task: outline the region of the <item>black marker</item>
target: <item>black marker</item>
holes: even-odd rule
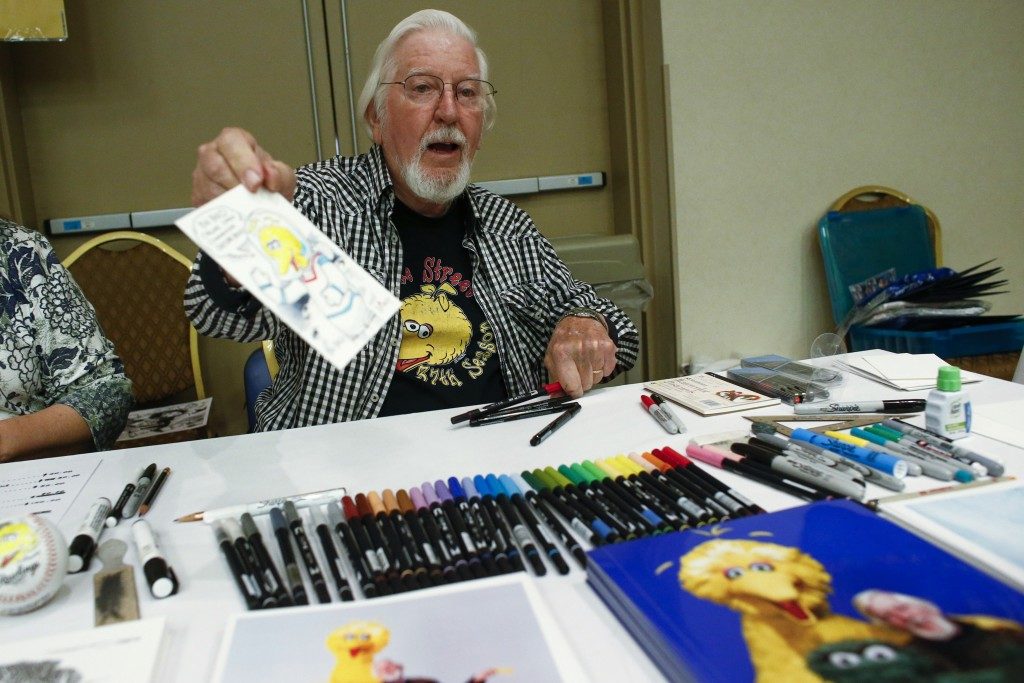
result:
[[[284,515],[279,508],[273,507],[269,513],[271,522],[281,555],[285,570],[285,574],[293,602],[297,605],[308,605],[308,599],[291,543],[291,539]]]
[[[151,527],[146,519],[140,519],[133,523],[131,530],[137,552],[143,567],[143,572],[153,598],[161,599],[173,595],[178,592],[179,585],[176,575],[163,556],[157,544]]]
[[[505,408],[537,398],[545,396],[554,396],[563,392],[562,387],[558,382],[542,385],[538,390],[490,404],[482,408],[469,411],[455,416],[451,418],[451,423],[454,424],[494,413]]]
[[[88,569],[94,551],[98,540],[105,525],[105,520],[111,508],[111,504],[108,498],[100,497],[91,507],[84,521],[69,547],[68,568],[68,573],[77,573]]]
[[[109,513],[105,521],[105,525],[110,529],[117,525],[122,517],[125,506],[137,486],[133,483],[128,483],[125,487],[117,501]]]
[[[226,560],[238,587],[246,603],[248,610],[257,609],[259,605],[259,591],[255,578],[246,573],[227,533],[220,522],[214,522],[213,527],[218,544]]]
[[[514,571],[525,571],[521,553],[516,543],[513,531],[508,520],[502,515],[486,481],[482,475],[476,475],[471,479],[465,478],[463,484],[467,492],[472,490],[479,498],[482,513],[485,519],[489,519],[495,531],[495,537],[500,539],[500,545],[504,545],[506,556]],[[467,485],[471,482],[472,486]]]
[[[375,546],[363,524],[361,516],[351,496],[343,496],[341,506],[344,517],[369,571],[378,594],[385,595],[400,591],[401,587],[397,581],[397,575],[393,585],[389,577],[394,575],[387,555],[379,548]]]
[[[569,570],[568,565],[555,545],[545,532],[530,507],[525,500],[519,488],[509,475],[503,474],[497,479],[521,516],[525,521],[530,532],[540,544],[545,553],[550,559],[560,574],[567,574]]]
[[[497,413],[482,417],[474,418],[468,422],[471,427],[483,426],[502,423],[535,417],[555,413],[560,413],[566,410],[566,405],[559,403],[549,405],[545,403],[536,408],[514,412],[504,413]]]
[[[223,518],[221,522],[222,528],[231,540],[244,574],[252,578],[256,593],[257,607],[262,608],[276,607],[278,603],[272,588],[264,583],[264,578],[254,551],[243,533],[239,522],[233,518]]]
[[[409,492],[404,489],[399,489],[396,495],[396,502],[408,527],[414,538],[422,549],[421,555],[426,558],[431,569],[435,566],[440,570],[442,582],[450,583],[460,580],[452,559],[448,554],[440,538],[440,533],[434,525],[428,530],[426,522],[434,522],[429,517],[429,512],[423,511],[425,516],[421,517],[418,513]]]
[[[546,574],[546,567],[541,558],[539,551],[532,541],[528,530],[517,512],[513,507],[503,487],[493,474],[489,474],[482,480],[490,495],[497,501],[499,509],[511,526],[516,541],[531,564],[537,576],[542,576]],[[475,481],[477,488],[481,487],[481,481]]]
[[[125,505],[122,514],[122,518],[129,518],[135,515],[145,496],[153,480],[156,470],[156,463],[152,463],[143,470],[136,482],[135,489],[128,501]]]
[[[330,533],[327,520],[319,506],[312,506],[310,510],[313,525],[318,537],[339,596],[342,601],[352,601],[354,597],[344,572],[338,552]]]
[[[566,408],[564,413],[547,425],[530,439],[530,446],[537,446],[579,413],[581,409],[581,405],[574,402],[565,404]]]
[[[279,573],[262,540],[261,534],[250,513],[243,513],[240,519],[242,531],[252,551],[252,559],[256,565],[252,568],[258,573],[261,580],[261,584],[265,591],[274,596],[279,606],[289,606],[293,603],[291,597],[286,589]]]
[[[373,580],[373,570],[369,565],[366,558],[361,552],[357,541],[350,527],[344,520],[340,506],[336,501],[331,501],[328,505],[328,519],[341,541],[349,560],[355,571],[364,596],[370,598],[377,595],[377,588]]]
[[[558,535],[562,543],[579,563],[581,567],[586,568],[586,558],[585,553],[577,540],[573,537],[559,520],[547,503],[522,476],[513,474],[511,477],[538,518]],[[587,533],[588,538],[592,533],[588,528]]]
[[[284,506],[284,513],[293,536],[319,602],[324,604],[332,601],[322,572],[320,568],[306,534],[304,525],[293,501],[285,501]]]

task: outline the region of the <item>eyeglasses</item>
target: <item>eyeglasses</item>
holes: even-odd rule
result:
[[[416,74],[408,77],[401,81],[380,83],[380,85],[403,85],[405,96],[412,102],[419,105],[434,105],[440,98],[446,85],[451,85],[455,97],[458,103],[467,108],[475,110],[481,110],[485,108],[488,97],[498,93],[489,82],[478,79],[464,79],[456,83],[446,83],[439,77],[426,74]]]

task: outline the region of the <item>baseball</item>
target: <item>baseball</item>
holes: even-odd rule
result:
[[[31,611],[43,605],[53,597],[60,587],[67,572],[68,552],[66,543],[60,532],[50,521],[40,516],[31,514],[16,516],[0,516],[0,615],[15,615]]]

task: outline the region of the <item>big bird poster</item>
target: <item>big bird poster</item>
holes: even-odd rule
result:
[[[671,680],[723,681],[876,683],[922,680],[943,682],[1024,680],[1024,595],[851,501],[830,501],[592,551],[587,579]]]

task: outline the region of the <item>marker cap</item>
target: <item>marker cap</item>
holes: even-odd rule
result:
[[[160,557],[153,557],[143,565],[143,570],[147,583],[154,598],[161,599],[176,593],[178,589],[178,582],[174,573],[165,560]]]

